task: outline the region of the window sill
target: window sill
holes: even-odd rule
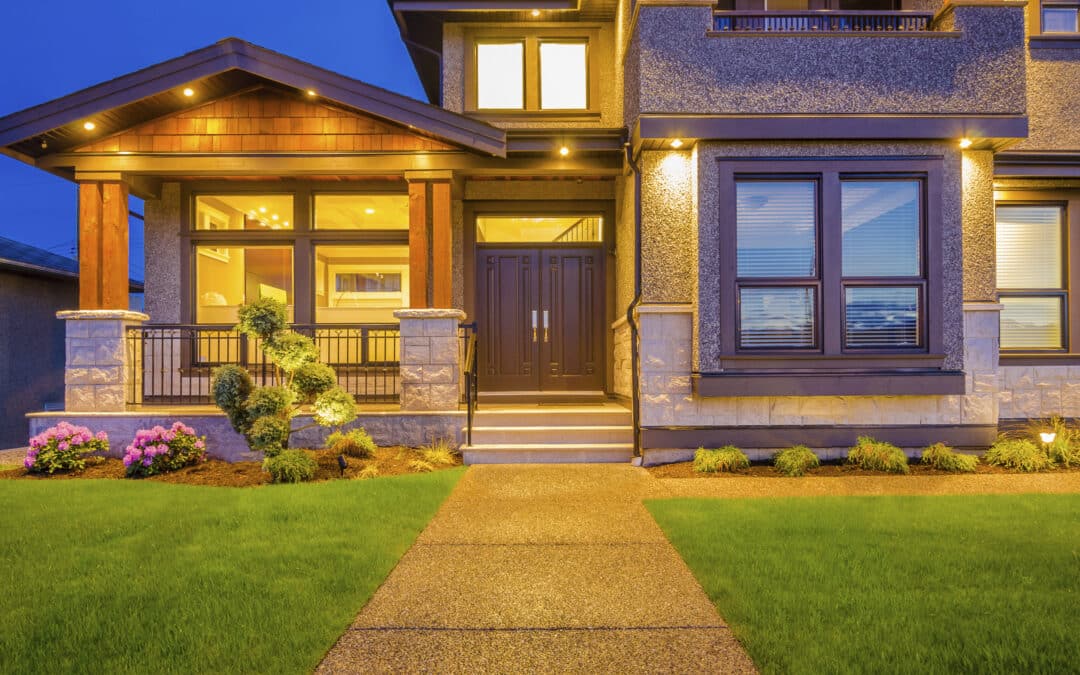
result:
[[[1004,366],[1049,366],[1058,365],[1063,366],[1080,365],[1080,354],[1072,353],[1046,353],[1033,352],[1029,353],[1001,353],[999,357],[999,365]]]
[[[1080,34],[1073,35],[1069,34],[1042,34],[1044,35],[1031,36],[1028,40],[1029,49],[1080,49]]]
[[[944,365],[945,356],[941,354],[911,353],[849,353],[842,356],[823,356],[819,353],[807,354],[778,353],[764,354],[740,354],[720,356],[719,369],[723,371],[734,370],[746,370],[763,371],[780,370],[785,372],[829,370],[844,372],[873,370],[878,371],[908,369],[939,369]]]
[[[706,36],[717,38],[773,38],[796,37],[800,38],[809,37],[836,38],[959,38],[963,34],[958,31],[809,31],[777,31],[708,31]]]
[[[532,120],[585,121],[593,121],[601,118],[601,112],[594,110],[556,110],[552,111],[534,110],[467,110],[466,114],[474,118],[489,121],[525,121]]]
[[[877,396],[916,395],[961,395],[965,393],[965,374],[961,371],[921,370],[910,371],[898,370],[834,371],[817,372],[764,371],[748,372],[701,373],[693,376],[694,391],[700,397],[765,396],[831,396],[844,395]]]

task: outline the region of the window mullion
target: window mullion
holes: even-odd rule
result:
[[[822,175],[820,191],[819,222],[820,256],[819,268],[822,287],[820,302],[822,339],[823,352],[827,355],[840,355],[843,350],[843,332],[842,245],[841,210],[841,187],[838,172],[827,172]]]
[[[525,110],[535,111],[540,109],[540,78],[539,74],[540,48],[540,39],[535,36],[526,37],[524,62],[525,72],[524,76],[525,90]]]

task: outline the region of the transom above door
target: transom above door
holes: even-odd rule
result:
[[[476,216],[476,308],[480,387],[482,391],[503,392],[603,391],[604,380],[604,314],[603,217],[598,215],[563,215],[548,217],[496,216]]]

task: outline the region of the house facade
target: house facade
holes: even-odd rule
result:
[[[260,297],[280,298],[365,409],[360,419],[382,442],[415,443],[446,434],[465,442],[468,461],[596,459],[653,463],[688,457],[696,447],[734,444],[761,454],[799,442],[828,453],[867,433],[912,449],[941,440],[964,448],[989,445],[1002,422],[1080,413],[1080,329],[1071,289],[1080,267],[1068,259],[1080,230],[1080,122],[1080,39],[1076,2],[1003,0],[891,1],[533,0],[389,2],[430,102],[417,102],[233,38],[0,120],[0,146],[10,156],[79,183],[80,301],[68,318],[67,411],[114,425],[185,413],[217,432],[223,420],[206,410],[210,370],[235,361],[266,377],[260,349],[233,332],[237,306]],[[146,315],[121,312],[118,269],[126,256],[126,195],[146,199]],[[220,446],[237,443],[221,428]]]

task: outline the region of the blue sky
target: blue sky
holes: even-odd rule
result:
[[[414,98],[423,99],[422,89],[398,33],[397,26],[384,0],[266,0],[262,2],[210,0],[104,0],[96,4],[69,0],[16,0],[3,3],[0,20],[7,28],[0,49],[0,117],[205,46],[231,35]],[[74,184],[0,155],[0,235],[73,257],[76,237],[76,192]],[[132,223],[132,277],[142,279],[142,237],[137,221]],[[142,202],[132,199],[132,209],[141,212]]]

